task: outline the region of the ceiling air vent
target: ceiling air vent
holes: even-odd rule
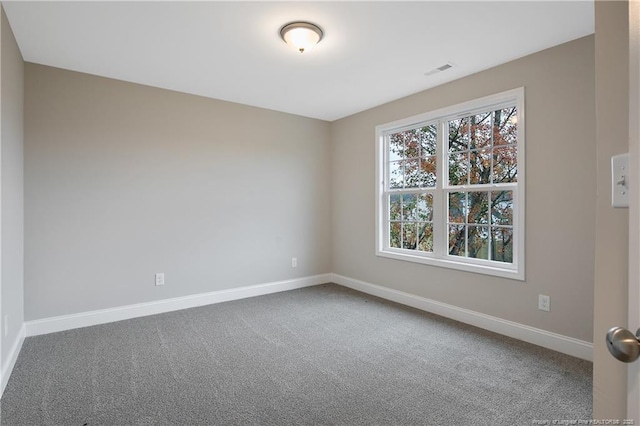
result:
[[[453,67],[453,65],[449,63],[447,63],[443,65],[433,69],[429,71],[424,73],[425,76],[430,76],[438,73],[444,71]]]

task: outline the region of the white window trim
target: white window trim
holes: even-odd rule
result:
[[[525,277],[525,181],[525,93],[524,86],[496,94],[458,104],[388,123],[376,126],[376,173],[375,240],[377,256],[400,260],[524,281]],[[434,228],[439,222],[439,232],[434,231],[434,253],[429,253],[385,247],[388,229],[387,220],[388,210],[386,206],[385,191],[386,152],[385,133],[415,126],[422,123],[467,116],[476,111],[485,111],[506,103],[516,104],[517,109],[518,131],[517,153],[518,169],[518,179],[514,192],[514,209],[513,228],[516,239],[513,249],[513,263],[504,265],[500,262],[468,258],[449,255],[446,249],[443,254],[443,241],[447,241],[446,232],[447,205],[441,198],[448,189],[444,184],[444,171],[449,169],[446,163],[446,145],[444,138],[447,133],[443,128],[439,129],[437,153],[438,161],[436,185],[434,193]],[[487,185],[467,185],[453,187],[461,189],[489,189],[499,187],[500,183]]]

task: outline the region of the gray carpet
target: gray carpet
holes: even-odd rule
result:
[[[369,425],[530,425],[534,419],[590,419],[592,415],[592,367],[591,363],[330,284],[297,290],[35,337],[27,338],[1,402],[1,425],[209,425],[296,425],[300,424]]]

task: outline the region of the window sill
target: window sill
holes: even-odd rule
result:
[[[439,267],[492,276],[511,279],[513,280],[524,281],[524,268],[501,268],[493,263],[486,265],[459,261],[442,258],[429,257],[393,251],[383,250],[377,250],[376,255],[382,257]]]

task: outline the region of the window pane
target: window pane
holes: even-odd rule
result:
[[[394,161],[401,160],[403,157],[404,148],[403,139],[399,133],[389,135],[389,161]]]
[[[449,216],[449,223],[465,223],[465,218],[467,214],[466,199],[466,193],[461,192],[449,193],[449,204],[448,208]]]
[[[491,146],[492,132],[492,113],[482,113],[471,117],[471,149],[488,148]]]
[[[449,254],[452,255],[462,256],[466,256],[465,241],[465,225],[449,225]]]
[[[517,147],[501,147],[499,148],[495,148],[493,154],[493,183],[512,182],[517,182]]]
[[[455,152],[467,150],[469,146],[469,118],[462,118],[455,120],[449,121],[449,152]]]
[[[435,155],[420,159],[421,170],[421,174],[420,178],[421,182],[420,187],[435,187],[436,183],[436,165],[437,163]]]
[[[406,159],[419,157],[419,150],[420,146],[419,141],[419,129],[413,129],[402,132],[405,142],[405,150],[404,155]]]
[[[397,161],[389,163],[389,188],[395,189],[396,188],[403,188],[403,181],[402,162]]]
[[[489,228],[484,226],[468,226],[468,257],[480,259],[488,259],[489,237]]]
[[[485,224],[489,224],[489,207],[488,192],[468,192],[468,210],[467,223]]]
[[[491,260],[504,262],[513,263],[513,228],[493,228],[492,233],[492,255]]]
[[[421,251],[429,252],[433,252],[433,223],[418,223],[418,245],[417,249]]]
[[[400,236],[401,232],[401,223],[399,222],[390,222],[390,239],[389,243],[390,247],[397,248],[401,248]]]
[[[419,139],[421,147],[421,155],[424,156],[435,155],[437,151],[437,127],[434,123],[433,125],[423,126],[419,131]]]
[[[491,150],[483,150],[481,151],[474,151],[470,152],[470,163],[471,167],[469,179],[470,179],[470,184],[486,184],[490,183],[491,175]]]
[[[513,191],[494,191],[491,195],[492,212],[491,215],[492,224],[503,225],[513,225]]]
[[[517,108],[515,107],[494,111],[494,145],[517,144]]]
[[[454,186],[457,185],[466,185],[468,176],[468,152],[464,152],[462,153],[457,153],[449,154],[449,184]]]
[[[416,250],[416,234],[417,234],[416,230],[417,224],[415,223],[402,223],[402,244],[403,244],[402,248]]]
[[[398,194],[393,194],[391,195],[390,196],[390,202],[389,219],[392,220],[400,220],[401,218],[401,196]]]
[[[416,214],[417,194],[403,194],[402,197],[402,221],[412,221],[416,220]]]
[[[412,160],[408,160],[403,163],[405,168],[404,172],[405,180],[405,188],[417,188],[421,187],[422,181],[422,174],[420,168],[420,159],[414,159]]]
[[[426,221],[430,222],[433,221],[433,194],[419,194],[417,202],[417,219],[421,221]]]

